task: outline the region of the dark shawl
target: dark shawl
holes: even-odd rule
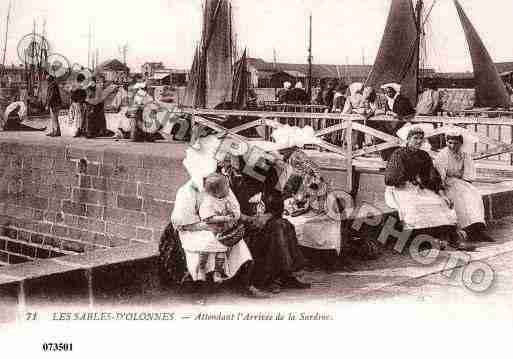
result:
[[[388,161],[385,173],[385,184],[388,186],[400,187],[408,182],[420,185],[423,188],[427,188],[437,192],[441,189],[441,179],[433,164],[433,161],[427,152],[420,150],[412,150],[408,148],[398,148],[392,155]]]

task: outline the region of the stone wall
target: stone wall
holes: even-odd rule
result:
[[[66,254],[87,252],[97,249],[124,246],[134,242],[148,242],[158,240],[162,230],[169,220],[177,189],[187,178],[179,157],[183,150],[183,145],[169,144],[152,144],[142,148],[136,144],[120,143],[107,146],[100,140],[78,140],[71,143],[54,142],[34,143],[0,139],[0,228],[3,239],[0,243],[0,262],[14,263],[33,258],[48,258]],[[167,155],[155,155],[156,148]],[[161,150],[166,145],[169,149]]]

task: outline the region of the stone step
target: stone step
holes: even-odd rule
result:
[[[53,258],[65,255],[75,254],[77,253],[64,250],[50,246],[27,242],[3,236],[0,236],[0,260],[3,260],[9,263],[14,263],[10,258],[14,256],[25,258],[28,260],[32,260],[44,258]],[[21,262],[16,259],[16,263]]]

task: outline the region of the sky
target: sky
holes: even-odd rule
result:
[[[89,23],[93,28],[93,48],[98,48],[100,61],[114,58],[123,59],[118,48],[128,43],[127,63],[135,71],[140,71],[140,66],[146,61],[162,61],[166,66],[178,68],[190,68],[195,44],[200,39],[201,19],[201,0],[150,0],[138,1],[116,0],[11,0],[13,4],[7,42],[6,64],[20,64],[16,49],[21,38],[32,31],[34,20],[37,24],[37,31],[41,32],[46,18],[46,36],[53,52],[63,55],[72,63],[87,65]],[[308,13],[313,15],[313,63],[334,64],[372,64],[380,44],[391,0],[233,0],[235,27],[239,46],[248,48],[249,56],[272,61],[274,48],[279,62],[305,63],[307,58]],[[427,25],[428,53],[426,65],[441,71],[468,71],[472,69],[464,36],[452,0],[437,0]],[[509,38],[513,0],[459,0],[495,61],[513,61]],[[0,0],[0,43],[3,50],[8,0]],[[435,0],[424,0],[428,8]]]

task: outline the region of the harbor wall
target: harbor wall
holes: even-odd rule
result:
[[[177,188],[187,180],[187,175],[181,163],[183,154],[183,144],[136,144],[108,142],[104,140],[23,141],[10,139],[0,139],[0,234],[4,238],[0,242],[0,263],[17,263],[36,258],[50,258],[68,254],[89,252],[93,250],[124,246],[134,243],[156,241],[169,220]]]

